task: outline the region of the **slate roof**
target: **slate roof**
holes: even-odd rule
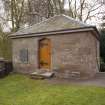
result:
[[[24,29],[21,29],[15,33],[11,34],[15,36],[16,35],[21,35],[25,34],[34,33],[46,32],[59,30],[66,29],[80,28],[84,27],[88,27],[90,26],[80,21],[78,21],[68,16],[61,14],[62,15],[58,15],[45,20],[46,21],[43,21],[39,23],[33,25]]]

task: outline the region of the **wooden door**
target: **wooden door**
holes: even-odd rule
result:
[[[45,38],[39,41],[39,65],[40,69],[50,69],[51,67],[51,43],[50,39],[47,39]]]

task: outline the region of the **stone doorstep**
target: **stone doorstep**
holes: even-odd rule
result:
[[[36,70],[35,71],[35,72],[40,73],[52,72],[52,70],[46,69],[38,69]]]
[[[68,78],[73,78],[71,79],[76,78],[80,78],[80,72],[76,71],[71,71],[71,72],[68,70],[63,73],[58,72],[56,71],[57,72],[53,71],[52,73],[52,70],[39,69],[34,72],[30,74],[31,78],[38,79],[50,78],[54,76],[55,74],[55,77],[59,76],[57,77]]]
[[[52,72],[47,72],[49,71],[45,72],[36,72],[38,71],[34,72],[30,74],[31,78],[37,79],[41,79],[50,78],[54,76],[54,73]]]
[[[65,78],[71,79],[75,79],[80,78],[80,72],[76,71],[70,71],[68,70],[64,72],[57,72],[56,70],[55,75],[56,77]]]
[[[71,76],[74,77],[80,77],[80,72],[71,72]]]

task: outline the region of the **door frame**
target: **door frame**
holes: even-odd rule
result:
[[[37,59],[38,63],[38,69],[41,69],[40,64],[40,41],[48,39],[49,41],[50,39],[50,43],[51,45],[51,39],[47,38],[40,38],[38,41],[38,61]],[[50,54],[51,52],[50,57],[50,64],[49,71],[52,67],[52,54],[51,56],[52,52],[51,54],[52,50],[52,47],[50,46],[51,47],[50,50]]]

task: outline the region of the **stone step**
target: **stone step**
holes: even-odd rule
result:
[[[63,72],[55,72],[55,76],[60,78],[64,78],[67,79],[65,78],[70,79],[79,79],[80,77],[80,72],[74,72],[67,71]]]
[[[55,75],[54,74],[53,72],[34,72],[30,74],[31,78],[36,79],[42,79],[51,78]]]
[[[96,73],[95,77],[98,78],[105,78],[105,72],[100,72]]]

